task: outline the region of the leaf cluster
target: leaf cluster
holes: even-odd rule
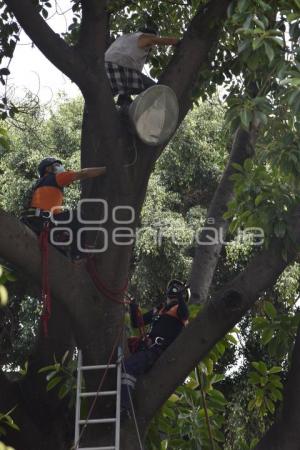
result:
[[[74,407],[76,399],[76,388],[77,384],[76,371],[76,360],[69,356],[69,350],[63,356],[60,362],[56,360],[55,355],[54,356],[54,364],[52,365],[46,366],[39,369],[39,373],[47,373],[46,379],[47,383],[46,390],[49,391],[55,388],[59,390],[57,392],[59,399],[63,400],[67,396],[69,400],[68,406],[70,408]]]

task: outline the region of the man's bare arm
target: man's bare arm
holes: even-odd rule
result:
[[[138,47],[141,48],[145,48],[149,46],[156,45],[177,45],[179,41],[179,39],[175,37],[161,37],[154,35],[143,34],[139,37],[138,42]]]
[[[106,167],[94,167],[92,168],[86,168],[79,171],[75,172],[75,180],[83,180],[88,178],[92,178],[103,175],[106,173]]]

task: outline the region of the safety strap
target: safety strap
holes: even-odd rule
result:
[[[42,318],[44,334],[46,338],[48,335],[48,322],[50,318],[51,314],[51,295],[49,281],[48,261],[49,253],[49,247],[48,243],[50,224],[48,221],[44,223],[43,229],[39,237],[40,246],[42,258],[42,297],[43,309],[41,318]]]
[[[43,210],[39,208],[29,208],[27,209],[22,211],[21,214],[21,218],[31,218],[33,217],[38,218],[49,219],[51,216],[51,212],[49,211]]]

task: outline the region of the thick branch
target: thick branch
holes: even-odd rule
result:
[[[233,195],[233,182],[230,178],[235,171],[233,163],[243,164],[244,160],[253,155],[257,133],[257,129],[253,126],[250,133],[242,129],[238,129],[234,141],[230,157],[221,180],[215,193],[208,212],[205,225],[200,237],[200,243],[195,249],[195,255],[192,268],[191,279],[192,303],[202,303],[206,301],[208,293],[214,273],[228,228],[228,221],[223,218],[228,203],[231,199]]]
[[[82,18],[79,37],[78,48],[83,49],[88,55],[93,57],[96,62],[100,59],[102,62],[105,49],[106,49],[107,21],[108,16],[106,10],[106,1],[89,0],[85,0],[81,2],[82,4]]]
[[[280,420],[275,423],[266,434],[255,448],[258,450],[299,450],[300,434],[300,410],[299,406],[300,400],[300,327],[299,325],[293,351],[291,365],[284,393],[284,397],[283,408]]]
[[[79,85],[84,73],[84,65],[74,50],[68,46],[62,38],[51,29],[45,21],[39,14],[30,0],[3,0],[11,11],[12,11],[21,26],[34,43],[40,50],[55,66],[69,77],[73,81]]]
[[[51,294],[55,299],[61,303],[68,313],[72,321],[72,327],[78,344],[83,347],[98,339],[97,334],[103,319],[102,308],[105,300],[103,296],[99,295],[84,267],[80,267],[73,264],[51,246],[49,248],[49,278]],[[19,222],[13,217],[3,211],[0,211],[0,255],[6,260],[18,267],[33,280],[39,285],[42,279],[41,266],[41,256],[36,236],[25,226]],[[112,328],[115,322],[112,319]],[[107,313],[109,316],[109,307]]]
[[[291,247],[287,261],[284,261],[281,255],[281,242],[276,240],[271,244],[270,249],[264,250],[252,259],[246,269],[232,281],[228,283],[221,291],[216,294],[211,302],[207,303],[199,315],[167,350],[158,361],[148,375],[143,378],[138,387],[138,409],[137,416],[140,417],[141,426],[146,426],[149,420],[168,397],[185,378],[195,366],[208,352],[235,324],[239,322],[247,310],[252,307],[263,291],[272,286],[289,262],[293,261],[296,255],[295,250]],[[292,217],[290,229],[295,241],[299,243],[300,233],[299,211]],[[145,408],[145,398],[149,399]],[[151,389],[151,396],[146,395]],[[151,386],[156,385],[154,392]]]

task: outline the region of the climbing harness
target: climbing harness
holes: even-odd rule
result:
[[[43,229],[39,237],[39,241],[40,245],[42,260],[42,296],[43,310],[41,318],[42,318],[43,328],[45,337],[49,336],[48,335],[48,322],[50,318],[51,314],[51,295],[49,281],[48,263],[49,253],[49,246],[48,242],[50,225],[49,221],[45,221],[43,227]]]

